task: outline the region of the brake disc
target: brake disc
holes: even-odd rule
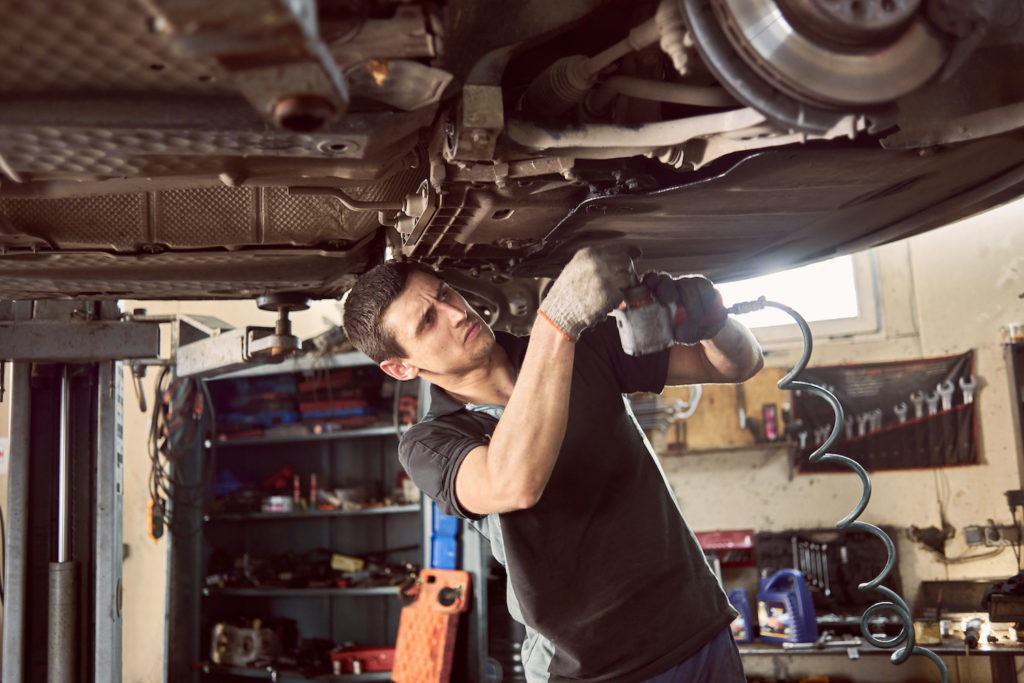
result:
[[[827,108],[855,108],[888,103],[920,87],[939,71],[948,54],[946,40],[919,12],[920,0],[711,0],[711,6],[729,42],[756,74],[778,90],[799,100]]]

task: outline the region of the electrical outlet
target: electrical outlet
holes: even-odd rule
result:
[[[985,544],[985,528],[977,525],[972,525],[964,528],[964,541],[969,546],[975,546]]]
[[[1014,525],[1001,525],[989,524],[987,525],[971,525],[963,528],[963,537],[966,545],[971,546],[985,545],[990,547],[1016,545],[1019,538],[1019,530]]]
[[[1018,527],[1007,525],[989,525],[983,528],[984,532],[984,541],[986,546],[1006,546],[1018,544],[1020,537]]]

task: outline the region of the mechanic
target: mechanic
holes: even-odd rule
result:
[[[343,323],[350,340],[391,376],[403,381],[420,377],[432,383],[429,414],[402,437],[398,457],[414,481],[446,513],[468,519],[490,540],[493,554],[508,569],[510,614],[528,628],[522,656],[528,681],[702,681],[725,683],[746,681],[729,626],[735,614],[681,512],[655,455],[626,405],[623,393],[661,391],[665,385],[745,381],[763,366],[761,351],[751,332],[725,314],[719,293],[706,278],[649,273],[643,280],[662,301],[674,296],[690,315],[676,329],[677,345],[656,354],[633,358],[622,351],[614,319],[607,316],[630,284],[631,262],[623,251],[601,247],[578,250],[544,297],[529,338],[494,332],[454,289],[411,262],[381,264],[360,277],[344,303]]]

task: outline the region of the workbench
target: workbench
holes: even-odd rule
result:
[[[1024,657],[1024,643],[982,643],[966,652],[963,640],[959,638],[944,638],[940,645],[923,645],[945,659],[952,657],[984,657],[989,660],[992,683],[1016,683],[1017,679],[1014,657]],[[761,658],[812,657],[830,656],[835,657],[849,657],[851,661],[864,657],[890,657],[896,648],[878,648],[864,642],[855,647],[833,646],[815,646],[799,649],[788,649],[777,643],[738,643],[739,650],[745,665]],[[929,680],[940,680],[934,663],[919,655],[912,655],[908,663],[892,669],[899,670],[914,660],[922,660],[935,674]],[[852,663],[845,672],[850,674],[857,663]],[[957,680],[952,675],[950,680]]]

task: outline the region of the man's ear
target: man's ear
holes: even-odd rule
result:
[[[418,367],[410,365],[401,360],[396,358],[391,358],[380,363],[380,367],[385,373],[394,378],[401,381],[411,380],[418,376],[420,370]]]

